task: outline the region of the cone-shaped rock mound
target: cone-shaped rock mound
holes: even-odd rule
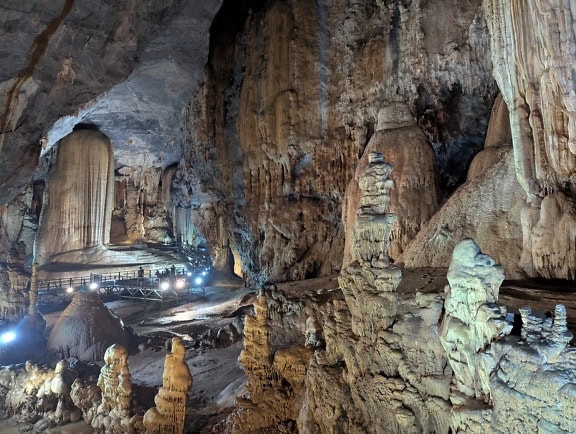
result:
[[[69,357],[74,357],[84,361],[92,361],[103,360],[106,349],[113,344],[118,344],[124,346],[128,346],[128,337],[121,320],[104,305],[96,293],[78,293],[59,318],[49,336],[48,341],[48,348],[64,358]]]

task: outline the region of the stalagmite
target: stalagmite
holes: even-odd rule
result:
[[[128,366],[128,352],[123,346],[115,344],[107,348],[104,358],[104,363],[97,381],[97,385],[101,391],[101,401],[91,422],[92,427],[99,433],[112,434],[129,434],[137,432],[140,425],[138,416],[131,416],[132,390],[131,378]]]
[[[172,348],[170,353],[166,355],[163,376],[163,385],[160,389],[154,400],[156,407],[149,409],[144,416],[143,422],[147,434],[179,434],[183,433],[186,411],[187,395],[192,386],[192,377],[185,359],[185,348],[180,338],[174,337],[172,340]]]
[[[89,292],[76,294],[72,301],[59,318],[53,328],[48,339],[48,349],[54,352],[63,358],[73,357],[86,361],[93,361],[102,360],[105,355],[106,348],[115,343],[122,345],[128,345],[127,334],[120,319],[116,316],[105,306],[96,293]]]
[[[458,391],[467,396],[479,399],[488,395],[490,385],[483,383],[479,371],[477,354],[495,339],[510,333],[512,326],[505,321],[506,309],[497,305],[499,287],[504,278],[502,267],[497,265],[489,256],[482,254],[478,246],[470,238],[460,242],[454,250],[452,262],[448,274],[449,284],[446,288],[445,315],[440,339],[448,357],[449,362],[454,372],[454,379]]]

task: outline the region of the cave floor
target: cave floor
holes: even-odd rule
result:
[[[210,432],[212,428],[234,409],[235,398],[244,391],[245,375],[237,360],[242,348],[241,336],[235,333],[243,316],[250,311],[257,290],[229,284],[205,288],[205,292],[193,293],[188,300],[183,300],[178,304],[162,305],[158,302],[142,302],[131,300],[112,300],[105,304],[137,334],[139,344],[130,356],[129,365],[132,377],[133,389],[138,412],[153,406],[153,399],[162,382],[162,373],[167,344],[173,336],[181,336],[187,349],[186,360],[193,376],[193,383],[187,417],[187,432],[196,433]],[[501,285],[499,302],[516,314],[519,307],[530,306],[534,312],[553,311],[556,303],[563,303],[567,309],[570,329],[576,332],[576,289],[568,282],[506,281]],[[279,284],[275,287],[289,299],[309,298],[321,304],[330,300],[343,297],[338,288],[338,276]],[[442,293],[446,284],[446,270],[434,269],[403,270],[403,279],[398,289],[401,298],[412,298],[416,292]],[[92,429],[81,422],[44,431],[50,433],[91,433]],[[21,432],[23,427],[10,420],[0,421],[0,434],[9,434]],[[48,329],[52,327],[60,314],[60,310],[45,314]]]

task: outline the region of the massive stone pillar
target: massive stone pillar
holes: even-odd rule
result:
[[[111,144],[108,138],[101,133],[93,130],[78,130],[65,137],[59,144],[57,157],[49,172],[44,206],[42,212],[35,249],[36,261],[41,265],[50,262],[59,262],[58,254],[74,251],[81,251],[88,248],[103,246],[109,242],[110,227],[113,202],[114,163]],[[66,262],[82,262],[80,256],[66,256]]]

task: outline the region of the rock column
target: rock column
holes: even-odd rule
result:
[[[113,207],[114,165],[111,143],[105,135],[93,130],[77,130],[64,138],[59,144],[57,158],[49,172],[45,201],[40,220],[38,235],[35,246],[35,257],[40,266],[48,262],[58,260],[57,255],[73,251],[75,252],[64,260],[68,262],[81,262],[79,251],[94,247],[101,247],[109,242],[111,218]]]

